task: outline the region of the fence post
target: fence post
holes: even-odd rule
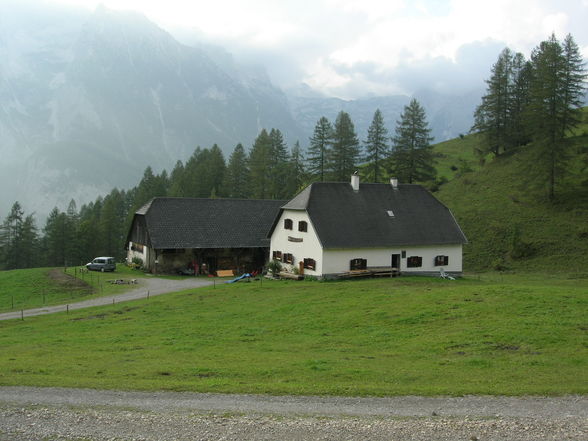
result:
[[[148,300],[150,296],[150,292],[148,289],[147,294],[147,298]]]
[[[66,305],[66,311],[68,315],[69,313],[69,304]]]
[[[14,297],[12,294],[11,299],[12,308],[10,309],[14,309]]]
[[[21,309],[21,320],[24,321],[24,310]]]

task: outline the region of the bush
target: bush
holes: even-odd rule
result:
[[[143,268],[144,264],[143,260],[141,258],[137,257],[133,257],[131,263],[127,265],[133,269],[137,269],[138,270]]]
[[[272,259],[267,265],[268,270],[269,270],[274,277],[276,277],[282,269],[282,267],[281,262],[275,259]]]

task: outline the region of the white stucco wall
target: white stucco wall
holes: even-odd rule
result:
[[[279,251],[292,254],[296,265],[305,258],[313,258],[316,262],[316,269],[313,271],[309,269],[304,269],[304,275],[316,275],[318,276],[323,274],[323,254],[322,249],[313,225],[305,211],[291,210],[284,210],[271,237],[270,252],[270,260],[274,251]],[[307,233],[298,231],[298,222],[306,221],[308,225]],[[284,219],[291,219],[293,222],[293,230],[288,230],[284,229]],[[302,242],[293,242],[288,240],[288,237],[302,239]],[[281,263],[284,267],[291,269],[292,265]]]
[[[284,210],[272,235],[270,249],[270,259],[274,251],[293,254],[296,265],[305,258],[313,258],[316,262],[316,271],[305,269],[305,275],[314,275],[319,276],[336,274],[349,271],[350,260],[357,258],[367,259],[367,267],[391,267],[392,254],[401,254],[405,250],[406,258],[400,258],[400,271],[404,273],[439,273],[441,268],[450,273],[462,273],[462,244],[450,245],[412,246],[392,248],[371,248],[323,250],[313,225],[305,211],[289,210]],[[412,256],[422,257],[422,267],[407,267],[407,259]],[[448,265],[435,266],[435,257],[440,255],[448,256]],[[298,221],[306,221],[308,225],[308,232],[298,232]],[[287,217],[293,221],[293,230],[284,230],[284,221]],[[302,242],[293,242],[288,240],[288,236],[302,239]],[[285,268],[292,270],[292,265],[282,263]]]
[[[132,259],[136,257],[141,258],[145,265],[149,264],[148,263],[148,248],[147,246],[143,246],[143,252],[132,250],[132,242],[129,242],[128,246],[127,259],[128,262],[132,262]]]
[[[392,248],[378,248],[325,250],[323,251],[322,274],[334,274],[349,271],[350,260],[357,258],[367,259],[367,267],[390,267],[391,263],[392,254],[400,254],[402,257],[402,251],[406,251],[406,258],[400,258],[400,271],[406,273],[422,273],[439,272],[442,267],[447,272],[462,273],[462,244],[457,245],[419,246]],[[414,268],[407,268],[407,259],[412,256],[418,256],[422,258],[422,266]],[[439,266],[435,266],[435,257],[441,255],[448,256],[448,265]]]

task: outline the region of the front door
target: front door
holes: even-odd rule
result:
[[[391,265],[392,269],[400,270],[400,254],[392,254],[391,259]]]

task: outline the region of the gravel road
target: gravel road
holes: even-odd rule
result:
[[[139,278],[137,287],[125,293],[119,294],[112,296],[94,298],[83,301],[68,304],[42,307],[20,311],[14,311],[0,314],[0,320],[17,319],[40,315],[66,311],[67,309],[72,310],[80,309],[117,303],[145,298],[148,292],[150,297],[192,288],[212,285],[214,282],[210,280],[199,278],[188,278],[176,280],[168,279],[162,279],[154,277],[152,278]]]
[[[514,441],[561,440],[588,441],[588,396],[543,397],[412,397],[368,398],[320,397],[289,397],[161,392],[131,392],[76,389],[16,387],[0,387],[0,441],[48,440],[89,441],[277,440],[381,440],[400,441],[409,440],[470,441],[503,440]]]

